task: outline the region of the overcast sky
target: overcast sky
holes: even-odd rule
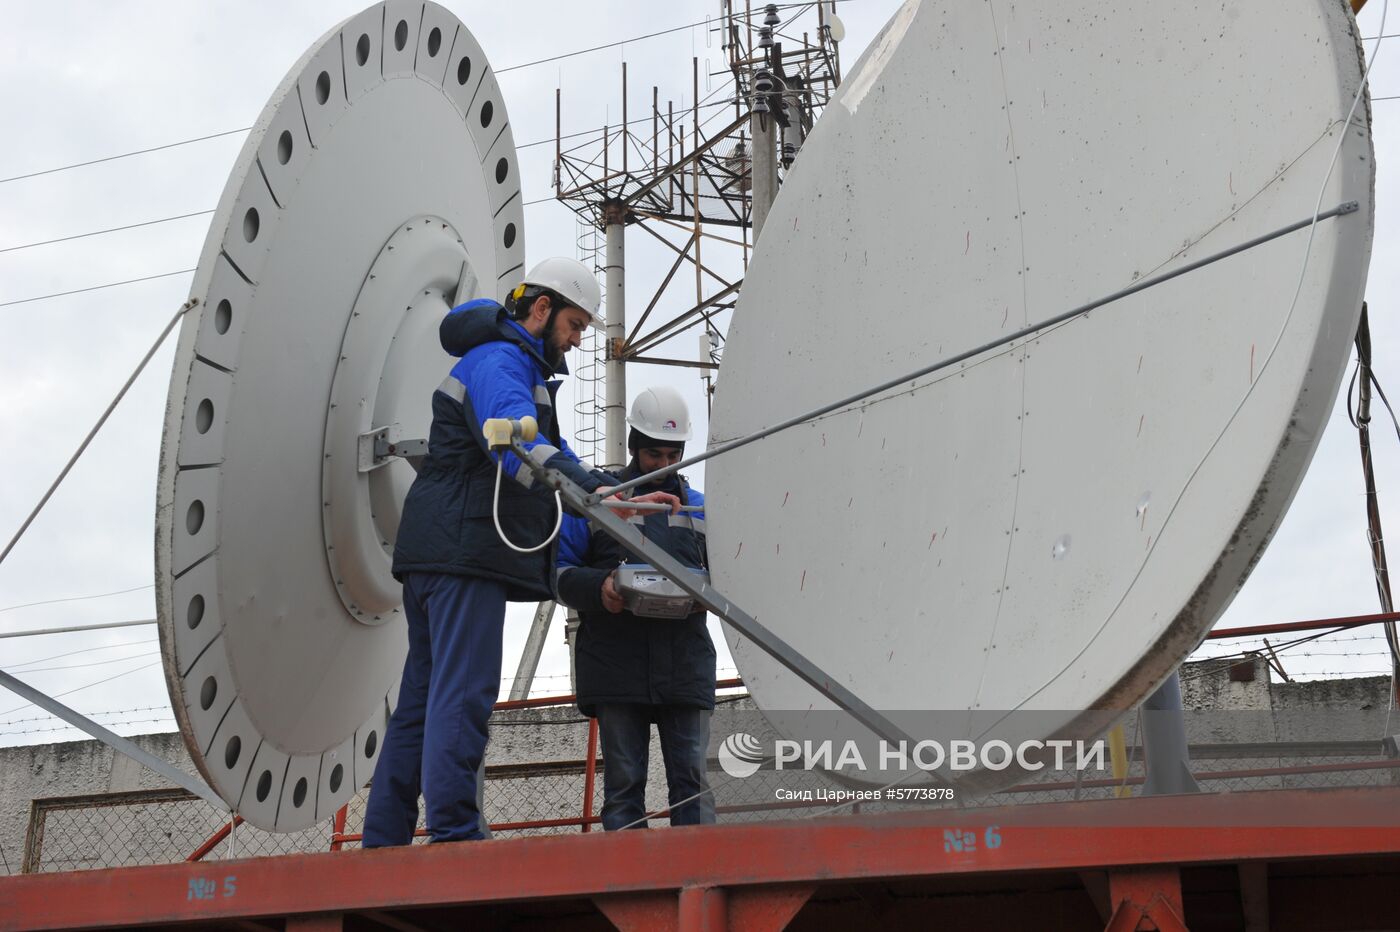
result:
[[[0,435],[8,440],[0,492],[0,541],[8,541],[189,290],[190,274],[7,306],[5,302],[193,268],[214,207],[244,135],[236,133],[138,156],[0,183]],[[56,2],[9,7],[0,45],[1,180],[250,126],[286,70],[324,32],[365,5],[351,2],[83,3]],[[162,418],[173,355],[173,338],[152,363],[27,535],[0,567],[0,632],[153,617],[153,510]],[[1275,541],[1219,625],[1233,626],[1374,612],[1378,604],[1369,563],[1356,439],[1340,402],[1309,473]],[[620,61],[628,60],[634,117],[649,101],[652,83],[679,108],[690,103],[692,55],[712,72],[723,67],[719,42],[702,26],[500,75],[517,145],[554,137],[554,88],[563,87],[565,133],[601,126],[620,117]],[[171,720],[153,626],[98,633],[0,640],[0,664],[24,679],[128,733],[168,728]],[[719,0],[595,4],[533,1],[519,4],[448,3],[477,37],[498,69],[715,17]],[[1400,101],[1376,101],[1377,227],[1368,287],[1377,370],[1400,400],[1400,340],[1393,303],[1400,290],[1400,132]],[[1385,670],[1382,641],[1350,635],[1284,657],[1290,672],[1321,674]],[[579,231],[572,212],[546,199],[526,208],[528,255],[574,254]],[[77,738],[13,697],[0,693],[0,744]],[[894,0],[852,0],[839,4],[848,31],[841,58],[849,66],[898,5]],[[1400,446],[1390,425],[1377,420],[1375,461],[1383,508],[1392,529],[1400,519]],[[635,233],[629,237],[629,286],[634,306],[664,273],[660,250]],[[633,368],[629,390],[663,379],[683,389],[697,415],[697,437],[706,433],[701,383],[691,370]],[[552,144],[521,148],[524,199],[533,202],[551,195]],[[560,615],[541,667],[538,691],[565,692],[569,681]],[[1374,97],[1400,95],[1400,49],[1383,46],[1370,83]],[[504,671],[513,673],[531,612],[523,605],[509,617]],[[196,217],[31,248],[27,244],[196,212]],[[1377,36],[1382,0],[1372,0],[1361,17],[1363,36]],[[701,96],[723,94],[717,77],[701,81]],[[681,338],[672,354],[694,356],[694,338]],[[690,297],[680,292],[658,311],[681,309]],[[121,591],[125,594],[35,605]],[[1400,32],[1399,8],[1387,30]]]

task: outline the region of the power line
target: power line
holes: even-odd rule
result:
[[[160,665],[162,661],[159,660],[103,679],[92,683],[52,695],[49,699],[55,699],[104,684],[111,681]],[[8,715],[34,705],[32,702],[26,702],[18,706],[2,711],[0,715]]]
[[[31,178],[131,157],[198,142],[249,131],[251,126],[180,141],[132,151],[57,167],[0,179],[0,184]]]
[[[517,70],[624,45],[629,43],[657,37],[694,28],[705,25],[710,21],[706,20],[675,27],[628,39],[621,40],[606,44],[548,57],[529,62],[496,70],[497,75]]]
[[[246,133],[254,127],[249,126],[151,147],[8,177],[0,179],[0,184],[26,179],[117,160],[240,133]],[[707,18],[700,21],[610,43],[551,56],[496,70],[497,75],[645,40],[709,24],[712,20]],[[809,3],[778,4],[782,8],[812,5]]]
[[[154,280],[179,275],[193,273],[195,268],[186,269],[114,282],[61,292],[46,294],[0,303],[0,308],[7,307],[65,296],[89,292],[124,285]]]
[[[145,589],[153,588],[153,584],[147,584],[138,587],[97,594],[53,599],[28,603],[0,608],[0,613],[31,607],[68,602],[94,599],[133,592]]]
[[[41,246],[70,241],[82,238],[127,230],[210,214],[214,212],[213,209],[205,210],[152,220],[139,222],[101,230],[93,231],[15,246],[0,248],[0,253],[6,253]]]
[[[47,667],[32,667],[26,664],[22,664],[16,667],[7,668],[6,672],[13,674],[30,674],[38,672],[48,672],[108,665],[134,659],[158,655],[160,651],[147,651],[142,653],[132,654],[124,657],[74,664],[70,664]]]
[[[210,209],[187,213],[151,220],[138,222],[105,229],[92,231],[8,247],[0,248],[0,253],[12,252],[75,240],[83,238],[128,230],[212,214],[215,209]],[[600,129],[589,129],[554,137],[545,138],[515,146],[517,151],[560,141],[573,139],[598,133]],[[607,125],[600,128],[607,131],[648,121],[651,117],[645,116],[614,125]],[[731,99],[700,104],[700,108],[708,108],[731,105]],[[538,203],[553,198],[544,198],[535,201],[525,202],[522,206]],[[173,143],[160,148],[168,148],[186,143]],[[143,153],[156,150],[138,150]],[[30,300],[40,300],[43,298],[35,298]],[[58,172],[63,169],[53,169]],[[191,142],[200,140],[186,140]],[[6,306],[0,303],[0,307]]]
[[[250,126],[117,154],[4,178],[0,178],[0,184],[31,178],[127,158],[246,132],[254,128]],[[708,19],[610,43],[531,61],[497,70],[498,75],[576,56],[644,40],[709,24],[718,20]],[[813,3],[789,3],[777,5],[782,9],[805,6],[810,7]],[[1400,34],[1390,34],[1384,36],[1364,37],[1363,42],[1381,38],[1392,38]],[[520,146],[516,149],[543,144],[549,140],[543,140]],[[1399,99],[1398,97],[1372,97],[1372,101]],[[851,2],[851,0],[834,0],[834,2]]]
[[[24,662],[20,664],[22,666],[35,663],[40,663],[85,653],[114,649],[122,647],[155,643],[156,639],[150,638],[143,639],[68,651]],[[6,724],[0,720],[0,725]]]

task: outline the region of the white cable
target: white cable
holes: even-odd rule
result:
[[[493,497],[492,517],[499,537],[512,551],[524,554],[537,552],[552,543],[560,530],[562,523],[563,511],[560,492],[555,490],[554,495],[556,510],[556,520],[552,531],[544,541],[534,547],[526,548],[518,546],[508,539],[499,521],[499,499],[502,477],[504,455],[498,461],[498,468]]]

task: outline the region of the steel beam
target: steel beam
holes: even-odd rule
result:
[[[8,673],[0,669],[0,685],[46,711],[155,772],[177,786],[182,787],[221,811],[228,812],[229,806],[210,787],[192,775],[153,755],[137,745]]]
[[[552,601],[539,602],[528,634],[511,688],[509,700],[523,700],[528,698],[555,611],[556,603]]]

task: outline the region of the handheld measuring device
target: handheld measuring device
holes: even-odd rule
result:
[[[664,619],[683,619],[701,609],[695,599],[669,578],[654,567],[646,564],[624,564],[616,570],[615,584],[628,611],[640,617]],[[708,584],[709,576],[707,570],[693,568],[689,571]]]

